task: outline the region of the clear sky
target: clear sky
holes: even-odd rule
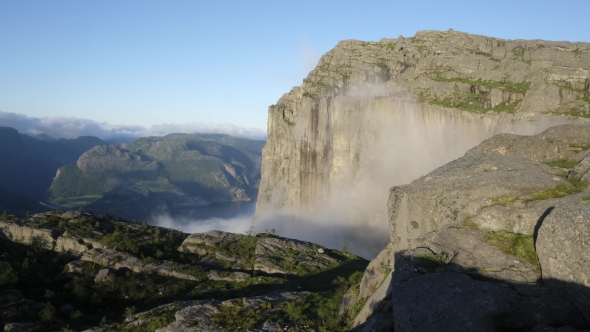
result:
[[[454,30],[509,39],[533,39],[590,41],[590,1],[531,1],[527,0],[497,1],[281,1],[221,1],[83,0],[61,1],[0,0],[0,111],[23,114],[32,117],[76,117],[114,124],[150,126],[155,124],[199,122],[216,124],[231,123],[237,126],[266,129],[267,108],[293,87],[299,85],[321,56],[343,38],[376,41],[383,37],[412,36],[418,30]]]

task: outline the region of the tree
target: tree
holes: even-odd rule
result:
[[[5,287],[3,286],[13,284],[17,282],[18,282],[18,278],[15,272],[10,264],[6,262],[2,261],[0,261],[0,287]]]
[[[136,313],[136,309],[133,305],[132,307],[128,307],[125,309],[125,313],[124,315],[126,319],[126,320],[130,320],[135,314]]]
[[[57,310],[51,303],[52,302],[47,302],[47,303],[44,309],[40,311],[39,315],[42,321],[46,321],[50,323],[56,318]]]

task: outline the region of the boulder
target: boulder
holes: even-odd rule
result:
[[[569,299],[584,315],[586,321],[590,323],[590,241],[590,206],[580,206],[556,207],[544,220],[539,229],[536,244],[536,250],[542,269],[542,277],[545,284],[559,294]]]
[[[64,213],[61,216],[62,219],[66,219],[67,220],[79,218],[82,216],[82,212],[80,211],[68,211]]]
[[[509,195],[516,198],[529,196],[538,191],[552,189],[559,185],[572,186],[566,179],[544,172],[540,165],[518,155],[499,150],[479,153],[470,153],[463,157],[445,165],[407,185],[394,187],[390,191],[390,196],[388,204],[390,223],[390,238],[395,250],[402,250],[409,247],[412,240],[430,232],[435,231],[452,224],[460,224],[486,207],[494,204],[495,199],[504,195]]]
[[[572,170],[568,176],[568,179],[583,181],[590,181],[590,154],[587,154],[585,157],[580,160]]]
[[[109,276],[114,275],[115,275],[115,272],[113,270],[109,269],[101,269],[97,274],[94,280],[98,283],[99,282],[105,282],[108,278]]]
[[[77,260],[69,263],[64,267],[64,271],[68,273],[74,273],[83,274],[85,273],[85,269],[81,260]]]

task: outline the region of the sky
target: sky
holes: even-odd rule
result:
[[[532,39],[590,41],[590,0],[568,1],[472,1],[254,1],[192,1],[112,0],[92,1],[0,0],[0,126],[10,124],[9,119],[18,118],[32,128],[38,123],[61,124],[64,129],[86,121],[110,128],[145,128],[147,133],[154,128],[207,131],[212,128],[231,128],[265,135],[268,107],[293,87],[299,85],[322,55],[344,39],[376,41],[384,38],[411,37],[419,30],[453,30],[508,39]],[[68,135],[61,128],[56,134]]]

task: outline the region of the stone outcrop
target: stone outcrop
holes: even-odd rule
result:
[[[93,239],[71,236],[66,232],[58,237],[55,244],[55,251],[62,252],[77,256],[81,256],[87,251],[93,248],[103,248],[103,245],[98,241]]]
[[[352,225],[362,224],[364,229],[385,229],[387,191],[391,186],[405,184],[462,155],[474,146],[498,133],[510,133],[532,135],[559,124],[588,122],[590,114],[589,84],[590,78],[590,54],[587,43],[507,40],[458,32],[422,31],[409,39],[383,39],[378,42],[342,41],[333,49],[325,54],[300,87],[295,87],[269,108],[268,139],[263,151],[262,172],[257,209],[259,218],[277,211],[293,214],[312,220],[320,218],[328,210],[335,220],[350,219]]]
[[[127,329],[146,321],[151,317],[157,317],[160,311],[165,310],[174,310],[175,321],[167,326],[163,327],[157,330],[163,332],[190,331],[217,331],[221,332],[223,329],[212,322],[210,318],[220,311],[220,307],[231,306],[244,310],[252,309],[260,311],[259,315],[265,317],[271,313],[271,310],[265,310],[262,306],[269,303],[278,310],[289,301],[295,300],[309,293],[304,292],[278,292],[254,297],[240,298],[224,301],[190,301],[167,305],[155,308],[147,312],[140,313],[133,316],[126,325]],[[249,329],[249,331],[278,331],[268,329],[269,325],[267,324],[257,329]],[[309,327],[306,329],[300,329],[297,331],[314,331]],[[198,321],[198,325],[193,323]]]
[[[138,258],[127,253],[105,248],[98,248],[87,251],[82,257],[81,260],[91,262],[112,268],[116,270],[123,269],[127,269],[137,273],[142,273],[155,274],[189,280],[197,280],[198,278],[191,274],[181,272],[183,266],[172,262],[162,261],[159,265],[155,266],[149,263],[144,263]]]
[[[590,242],[590,205],[580,206],[556,207],[544,220],[539,229],[536,245],[536,250],[542,267],[544,283],[558,293],[562,294],[573,302],[585,316],[586,321],[590,323]],[[586,193],[589,197],[590,193]]]
[[[27,225],[23,225],[17,222],[5,221],[0,221],[0,238],[11,241],[29,245],[39,245],[47,249],[53,249],[56,240],[59,234],[55,231],[50,229],[38,229]]]
[[[571,177],[574,170],[584,169],[590,142],[590,125],[565,125],[551,128],[535,136],[497,135],[467,152],[465,156],[449,163],[406,185],[392,187],[389,200],[390,244],[367,269],[363,280],[382,280],[386,275],[373,267],[388,257],[394,266],[390,283],[373,294],[353,323],[358,331],[370,331],[378,322],[378,317],[390,317],[389,326],[398,331],[454,331],[458,330],[485,331],[541,328],[545,326],[587,329],[589,306],[588,261],[587,234],[590,229],[590,211],[584,203],[590,196],[590,187],[577,176]],[[393,317],[388,316],[383,308],[389,306],[393,312]]]

